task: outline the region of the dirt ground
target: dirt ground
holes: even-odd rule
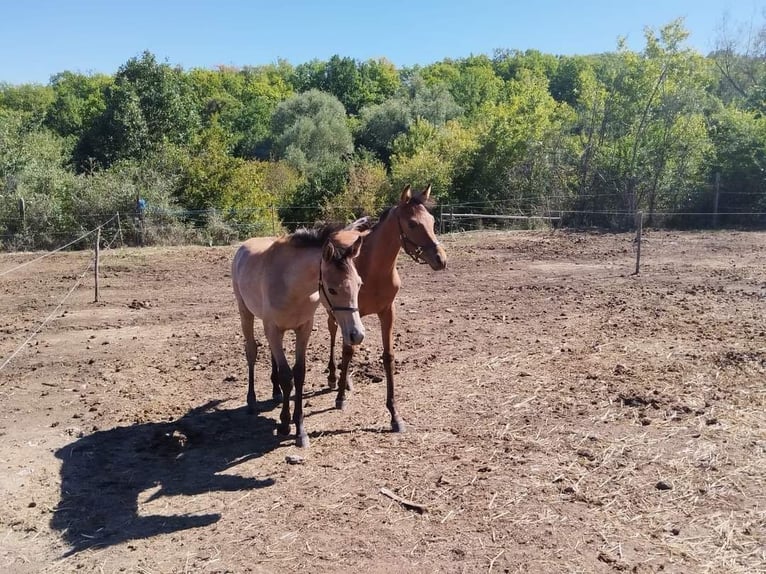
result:
[[[409,432],[390,434],[377,321],[366,317],[367,337],[355,358],[354,391],[346,411],[337,411],[325,381],[328,342],[321,310],[309,348],[306,412],[311,449],[297,449],[293,438],[274,435],[278,411],[266,400],[259,415],[245,413],[246,366],[228,269],[236,247],[118,249],[102,254],[101,301],[95,304],[90,274],[58,310],[57,306],[88,266],[89,253],[57,254],[0,277],[0,365],[52,313],[51,322],[0,371],[0,571],[6,573],[69,572],[366,572],[627,572],[766,573],[766,233],[685,233],[649,231],[643,244],[641,273],[634,277],[634,246],[631,235],[557,232],[487,232],[445,236],[449,268],[439,273],[400,257],[403,288],[397,303],[396,345],[398,402]],[[260,353],[256,376],[259,401],[270,397],[267,353]],[[0,273],[34,257],[29,254],[0,254]],[[422,513],[382,493],[383,487],[426,508]],[[287,455],[301,455],[304,464],[287,464]]]

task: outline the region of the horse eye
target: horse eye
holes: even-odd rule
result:
[[[417,225],[417,223],[413,221],[410,221],[409,224],[408,223],[410,229],[414,229]]]
[[[328,290],[330,294],[335,295],[337,295],[337,290],[333,288],[329,288]]]

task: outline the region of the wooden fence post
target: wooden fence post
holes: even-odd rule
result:
[[[638,275],[639,273],[640,262],[641,252],[642,228],[643,224],[643,212],[639,210],[637,214],[636,227],[636,263],[634,275]]]
[[[718,213],[719,207],[720,185],[720,172],[717,172],[715,176],[715,189],[714,206],[713,219],[712,223],[714,228],[718,228]]]
[[[275,209],[274,205],[271,205],[271,209],[272,227],[272,235],[276,236],[276,218]]]
[[[101,231],[101,227],[97,227],[95,246],[94,269],[94,279],[95,293],[94,302],[99,302],[99,267],[100,249]]]
[[[22,229],[26,229],[26,207],[24,198],[20,197],[18,201],[19,214],[20,216]]]
[[[124,245],[123,237],[122,232],[121,225],[120,214],[118,211],[116,215],[118,227],[118,233],[120,241],[120,246],[123,247]]]

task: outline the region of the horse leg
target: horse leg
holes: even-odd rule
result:
[[[296,360],[293,370],[293,374],[295,383],[295,401],[293,419],[296,429],[296,445],[299,447],[309,448],[309,438],[305,430],[303,422],[303,390],[305,378],[305,360],[306,350],[313,326],[313,319],[295,330],[296,336],[296,348],[295,352]]]
[[[340,370],[340,379],[338,387],[338,393],[336,399],[336,408],[342,410],[345,406],[345,399],[346,391],[351,389],[351,387],[348,375],[348,369],[354,353],[354,346],[344,344],[342,348],[342,358]]]
[[[336,365],[334,358],[334,350],[337,332],[337,324],[332,315],[328,314],[327,324],[330,335],[330,349],[328,367],[328,375],[327,379],[329,388],[334,390],[337,386]]]
[[[245,341],[245,350],[248,369],[247,409],[249,414],[255,414],[257,410],[256,403],[256,398],[254,388],[254,368],[257,358],[258,345],[254,337],[254,315],[247,308],[242,301],[238,300],[238,304],[241,322],[241,326]]]
[[[286,358],[283,347],[284,331],[272,324],[264,325],[264,331],[270,345],[272,356],[277,368],[277,375],[283,395],[282,402],[282,409],[280,415],[280,424],[277,425],[277,430],[280,435],[288,435],[290,431],[290,413],[289,400],[293,385],[292,380],[292,372]]]
[[[280,386],[280,382],[278,372],[278,366],[273,354],[272,352],[271,357],[271,380],[273,389],[272,390],[272,400],[276,403],[282,402],[283,398],[283,394]]]
[[[378,314],[381,326],[383,353],[382,358],[386,377],[387,387],[387,394],[386,405],[391,415],[391,427],[393,432],[404,432],[406,428],[404,422],[400,417],[397,411],[394,393],[394,384],[393,367],[394,363],[393,342],[393,326],[395,318],[395,313],[393,305]]]

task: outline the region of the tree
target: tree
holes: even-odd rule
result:
[[[719,211],[723,213],[756,213],[766,211],[766,117],[754,111],[738,109],[734,105],[720,108],[711,118],[711,137],[714,144],[714,151],[711,155],[711,171],[720,175],[720,192]],[[712,211],[712,194],[706,194],[690,201],[697,209],[706,209]],[[744,218],[721,216],[720,223],[726,223],[729,218],[734,225],[741,225]],[[764,218],[746,217],[756,222]]]
[[[398,135],[406,132],[412,120],[411,106],[401,98],[392,98],[383,103],[365,107],[360,114],[360,125],[356,139],[357,145],[371,151],[387,165],[389,164],[393,141]]]
[[[394,189],[401,189],[408,184],[431,183],[436,195],[443,204],[463,199],[462,182],[467,179],[467,174],[479,145],[476,131],[466,127],[457,121],[451,121],[441,127],[437,127],[422,119],[415,121],[407,133],[401,135],[394,141],[393,148],[394,153],[391,163],[391,178]]]
[[[331,95],[317,90],[311,90],[294,96],[278,105],[272,117],[273,150],[276,157],[285,161],[300,172],[304,179],[293,198],[293,211],[280,213],[285,220],[304,223],[319,215],[321,204],[342,191],[345,185],[348,172],[346,161],[353,153],[353,142],[351,132],[346,122],[345,109],[338,99]]]
[[[561,136],[569,122],[567,105],[557,103],[550,95],[547,79],[525,69],[520,73],[519,78],[508,83],[507,94],[501,102],[483,110],[481,123],[476,123],[477,147],[471,158],[470,165],[456,184],[461,191],[461,200],[484,203],[486,209],[528,212],[548,204],[550,196],[558,196],[561,179],[556,171],[560,162]]]
[[[641,208],[649,211],[650,221],[658,204],[669,205],[670,195],[682,196],[701,183],[703,165],[702,161],[708,142],[701,120],[706,100],[705,88],[710,78],[705,61],[699,54],[682,46],[688,35],[679,19],[663,27],[658,34],[648,28],[645,33],[646,47],[642,53],[631,52],[621,44],[617,53],[603,58],[596,65],[595,74],[586,70],[580,76],[581,92],[578,104],[578,129],[582,145],[580,164],[580,207],[585,208],[588,196],[601,196],[600,211],[626,212],[621,225],[632,225],[636,211]]]
[[[724,103],[730,103],[766,112],[766,89],[763,84],[766,79],[766,23],[735,24],[729,21],[728,17],[724,17],[720,27],[715,49],[711,56],[719,76],[718,92]]]
[[[485,56],[473,56],[462,60],[445,60],[422,69],[419,73],[428,85],[433,87],[441,84],[446,87],[454,99],[455,103],[468,115],[475,113],[483,106],[495,103],[502,92],[503,80],[495,74],[491,60]]]
[[[363,107],[381,103],[394,94],[400,86],[400,79],[395,67],[386,59],[370,59],[364,62],[359,62],[351,58],[334,55],[326,62],[314,60],[296,67],[294,77],[295,91],[302,92],[315,89],[334,95],[344,106],[348,114],[357,115]]]
[[[459,116],[462,110],[455,102],[453,97],[443,84],[429,86],[419,75],[415,74],[409,78],[397,95],[380,104],[365,107],[360,114],[356,140],[357,145],[374,153],[388,166],[395,138],[406,132],[415,121],[422,120],[433,126],[442,127],[450,120]]]
[[[292,97],[277,106],[271,120],[271,128],[274,138],[274,150],[276,157],[286,159],[296,167],[304,171],[310,171],[325,162],[341,159],[353,153],[353,142],[351,133],[346,123],[345,109],[338,98],[314,89]]]
[[[104,94],[107,88],[112,85],[112,78],[105,75],[86,75],[66,71],[54,76],[51,80],[54,98],[47,112],[45,121],[46,125],[61,135],[67,137],[79,137],[83,130],[105,111],[106,105]]]
[[[165,144],[187,144],[200,125],[191,91],[183,78],[181,70],[172,68],[167,64],[159,64],[151,53],[145,51],[140,58],[133,58],[121,67],[115,77],[114,85],[106,90],[104,112],[93,121],[80,140],[75,157],[77,164],[81,167],[91,156],[106,166],[116,161],[133,157],[140,158],[155,151]]]
[[[4,109],[14,111],[23,112],[31,120],[39,124],[44,120],[54,98],[53,90],[48,86],[43,86],[35,84],[24,84],[17,86],[13,86],[8,84],[0,83],[0,110]]]

